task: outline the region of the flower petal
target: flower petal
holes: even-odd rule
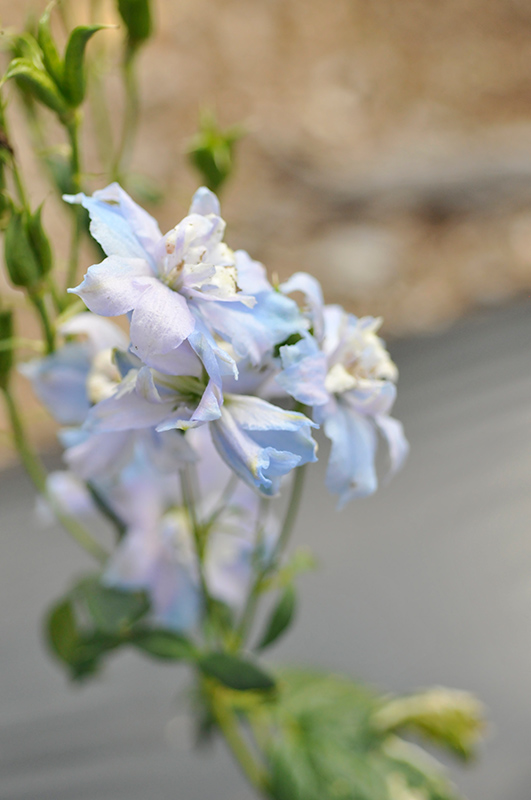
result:
[[[73,204],[81,204],[89,213],[91,219],[90,226],[91,234],[102,247],[106,255],[130,258],[146,258],[153,265],[153,254],[155,245],[162,237],[157,223],[148,213],[135,203],[116,182],[97,192],[91,197],[81,194],[63,196],[64,201]]]
[[[288,280],[279,286],[280,291],[284,294],[290,294],[294,292],[301,292],[305,297],[307,302],[309,314],[312,324],[314,334],[318,341],[321,341],[324,331],[324,323],[323,319],[324,301],[321,287],[319,282],[312,276],[306,273],[298,272],[292,275]]]
[[[53,416],[60,423],[66,425],[83,424],[90,407],[87,391],[87,379],[90,367],[89,355],[85,343],[66,343],[60,350],[44,358],[34,359],[19,366],[20,372],[31,381],[35,393]]]
[[[380,431],[386,440],[389,449],[390,465],[390,471],[388,477],[392,477],[402,466],[406,459],[409,452],[409,444],[404,434],[403,426],[401,422],[391,417],[384,415],[379,415],[374,418]]]
[[[328,402],[330,396],[325,387],[327,372],[327,358],[320,350],[315,339],[308,335],[295,344],[281,347],[280,352],[283,370],[276,378],[276,382],[287,392],[298,401],[309,406],[322,405]]]
[[[78,295],[92,312],[104,316],[116,316],[127,313],[133,309],[139,300],[142,294],[149,286],[151,282],[158,283],[152,274],[149,265],[145,260],[138,258],[126,258],[111,256],[100,263],[90,267],[87,272],[82,283],[76,288],[68,289],[69,293]],[[136,279],[142,277],[145,281],[141,284],[137,283]]]
[[[153,427],[159,424],[173,410],[174,404],[173,398],[159,402],[154,402],[148,392],[141,393],[136,391],[136,384],[139,373],[132,369],[122,381],[114,395],[96,404],[90,411],[84,429],[97,432],[132,430]],[[141,385],[141,389],[145,389],[145,380]],[[145,399],[147,394],[152,399]]]
[[[91,352],[93,356],[103,350],[117,348],[121,350],[126,350],[129,345],[129,340],[125,333],[116,325],[101,317],[91,313],[84,312],[69,319],[60,326],[59,331],[64,335],[85,335]]]
[[[157,279],[141,278],[134,282],[135,289],[140,293],[132,316],[130,332],[133,351],[149,366],[151,356],[164,355],[179,347],[195,328],[195,321],[184,298]]]
[[[325,419],[324,426],[325,435],[333,442],[326,475],[326,486],[331,492],[339,495],[338,508],[342,508],[350,499],[371,495],[377,489],[377,480],[374,462],[377,442],[374,428],[371,422],[361,415],[339,403],[336,411]]]
[[[220,205],[217,196],[210,190],[206,187],[202,186],[196,191],[193,197],[189,211],[189,215],[193,214],[197,214],[205,216],[212,214],[220,217]]]

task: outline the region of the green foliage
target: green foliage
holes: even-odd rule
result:
[[[199,659],[198,666],[201,672],[208,677],[214,678],[228,688],[239,691],[259,690],[264,691],[272,690],[275,686],[275,680],[252,661],[242,657],[220,652],[208,654]]]
[[[199,131],[192,139],[188,148],[188,155],[191,163],[199,172],[205,185],[214,192],[218,192],[232,172],[234,164],[234,148],[237,141],[242,137],[244,132],[242,126],[234,126],[223,131],[219,126],[213,114],[205,112],[201,115]]]
[[[148,39],[152,33],[153,25],[150,0],[118,0],[118,10],[126,26],[129,43],[131,48],[135,49]]]
[[[85,67],[85,51],[87,43],[94,34],[107,26],[103,25],[81,26],[75,28],[69,36],[63,60],[60,55],[52,35],[50,24],[50,14],[53,4],[49,4],[38,24],[37,40],[28,32],[14,38],[12,48],[14,58],[9,65],[3,81],[14,78],[30,97],[36,99],[56,113],[64,124],[68,124],[72,110],[81,104],[84,98],[86,86]]]
[[[417,747],[380,728],[374,721],[382,707],[382,698],[374,691],[344,677],[313,672],[291,670],[280,673],[275,695],[260,705],[249,709],[248,718],[265,757],[269,773],[268,792],[274,800],[459,800],[449,781]]]
[[[54,606],[48,615],[46,622],[47,640],[52,651],[68,670],[74,680],[88,677],[98,671],[105,655],[120,648],[132,646],[143,653],[163,660],[192,660],[197,657],[195,648],[187,639],[171,631],[149,627],[144,623],[149,610],[149,602],[144,592],[120,590],[102,585],[99,575],[91,575],[80,580],[65,597]]]
[[[62,663],[66,665],[73,680],[79,680],[98,672],[102,656],[120,645],[118,637],[106,636],[93,630],[85,630],[79,625],[72,598],[67,598],[58,603],[51,611],[46,622],[46,630],[48,643],[52,651]]]
[[[78,583],[74,591],[74,597],[79,601],[84,604],[96,629],[100,632],[108,634],[117,634],[125,632],[137,621],[147,614],[149,607],[149,601],[145,592],[133,591],[126,591],[104,586],[98,576],[91,576]]]
[[[0,389],[5,389],[8,384],[11,371],[13,364],[13,351],[11,347],[4,349],[0,348]],[[9,309],[0,309],[0,345],[8,342],[13,336],[13,312]]]
[[[296,608],[296,596],[294,586],[288,585],[284,590],[268,621],[263,635],[256,649],[262,650],[269,646],[285,633],[292,623],[294,619]]]
[[[155,629],[148,628],[135,630],[129,638],[131,643],[140,650],[158,659],[167,660],[193,660],[197,657],[197,653],[196,649],[188,639],[174,632],[163,629]]]

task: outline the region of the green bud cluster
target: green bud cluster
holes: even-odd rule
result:
[[[57,114],[63,124],[68,124],[73,111],[83,102],[86,89],[85,62],[85,52],[87,43],[94,34],[107,26],[103,25],[77,26],[71,33],[66,46],[64,57],[61,58],[51,32],[50,21],[51,3],[41,18],[38,25],[37,39],[27,32],[17,37],[13,44],[13,58],[4,77],[4,81],[15,79],[28,97],[37,100]]]

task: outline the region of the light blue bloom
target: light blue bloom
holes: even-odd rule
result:
[[[311,427],[318,427],[302,414],[282,409],[257,397],[233,395],[226,395],[220,418],[211,423],[210,428],[214,444],[220,455],[237,475],[246,483],[269,497],[278,493],[282,477],[295,468],[309,462],[317,461],[316,444],[311,435]]]
[[[339,507],[343,507],[352,498],[365,496],[374,492],[378,485],[375,467],[375,458],[379,432],[387,443],[390,459],[390,475],[397,471],[407,457],[408,447],[401,423],[389,416],[396,394],[397,370],[377,333],[381,320],[370,317],[358,318],[345,312],[340,306],[323,306],[319,287],[314,278],[299,273],[282,286],[284,291],[303,291],[306,295],[310,322],[314,331],[320,331],[320,337],[307,334],[297,343],[279,348],[283,369],[276,379],[278,384],[298,401],[313,408],[313,417],[323,428],[332,445],[326,480],[328,489],[339,496]]]
[[[80,296],[91,310],[104,316],[113,316],[132,312],[130,333],[133,350],[145,363],[151,365],[151,359],[169,354],[189,338],[196,326],[194,310],[211,301],[242,303],[252,307],[256,300],[238,290],[234,254],[222,241],[225,225],[219,214],[219,201],[208,189],[202,188],[195,194],[188,216],[166,235],[162,235],[155,221],[144,211],[115,183],[89,197],[82,194],[64,197],[69,202],[82,204],[91,215],[91,232],[108,256],[102,263],[90,267],[81,285],[71,291]]]

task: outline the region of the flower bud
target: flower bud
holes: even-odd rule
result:
[[[203,182],[212,191],[217,192],[222,185],[230,175],[233,169],[233,162],[234,146],[236,142],[243,134],[243,130],[236,126],[225,131],[221,130],[213,116],[209,114],[203,114],[200,124],[200,129],[197,135],[192,139],[188,152],[189,158],[191,162],[201,174]]]
[[[29,239],[33,250],[37,260],[40,276],[44,277],[50,272],[52,265],[52,253],[49,240],[43,228],[41,220],[42,208],[42,203],[35,213],[27,216],[27,230]]]
[[[37,258],[32,245],[28,230],[28,215],[24,212],[14,210],[8,223],[5,233],[4,249],[5,261],[10,278],[13,284],[18,287],[33,288],[40,282],[41,272]]]
[[[118,0],[118,9],[127,29],[128,38],[130,47],[135,49],[148,39],[151,35],[153,26],[150,0]]]
[[[7,388],[9,377],[13,363],[13,352],[11,347],[2,348],[13,336],[13,315],[11,310],[0,310],[0,389]]]
[[[467,692],[448,689],[441,687],[431,689],[408,696],[391,699],[377,711],[373,718],[373,722],[379,731],[388,733],[401,729],[407,729],[420,734],[440,745],[447,747],[450,751],[466,760],[472,756],[486,725],[483,706],[474,696]]]

